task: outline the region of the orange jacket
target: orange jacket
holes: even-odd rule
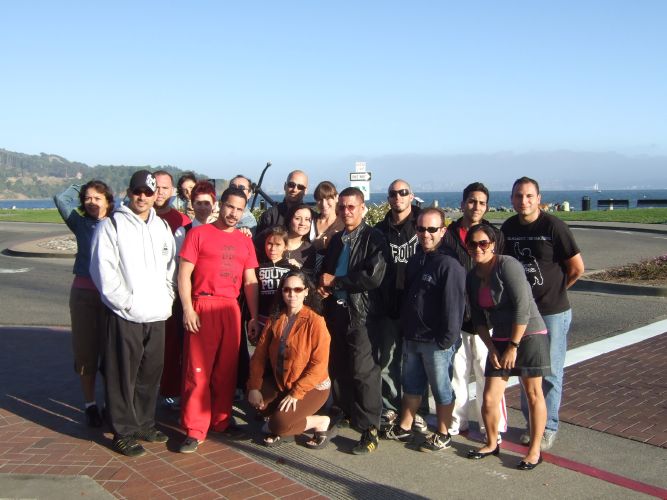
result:
[[[330,342],[330,336],[323,317],[319,315],[307,306],[303,306],[297,316],[287,339],[283,368],[284,372],[278,375],[275,371],[281,335],[288,319],[286,314],[282,313],[277,319],[271,318],[265,327],[262,333],[250,362],[250,374],[247,386],[248,391],[256,389],[261,390],[267,357],[270,362],[277,388],[281,391],[289,391],[289,395],[299,400],[303,398],[304,394],[328,379],[328,369]]]

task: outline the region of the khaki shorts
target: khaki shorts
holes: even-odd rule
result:
[[[100,357],[104,346],[103,339],[105,335],[104,324],[104,306],[97,291],[72,287],[70,293],[70,299],[69,303],[71,319],[72,341],[74,360],[74,370],[80,375],[93,375],[98,371]]]

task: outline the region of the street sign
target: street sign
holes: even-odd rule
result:
[[[366,181],[351,181],[350,183],[351,187],[355,187],[361,190],[364,195],[364,201],[366,201],[370,200],[370,182]]]
[[[371,172],[358,172],[354,173],[350,173],[350,181],[370,181],[371,179]]]

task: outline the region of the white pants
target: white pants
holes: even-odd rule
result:
[[[452,386],[454,390],[456,399],[452,417],[452,424],[450,430],[456,433],[467,429],[470,411],[469,404],[471,397],[469,393],[469,381],[473,372],[476,380],[475,408],[475,416],[479,424],[481,433],[486,431],[481,415],[481,410],[483,399],[483,393],[485,381],[484,372],[488,351],[480,336],[461,331],[462,344],[453,357],[453,369]],[[498,428],[498,432],[507,432],[507,413],[504,394],[500,404],[500,416]]]

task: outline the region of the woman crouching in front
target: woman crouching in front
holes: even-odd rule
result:
[[[316,449],[323,448],[334,435],[336,427],[329,429],[331,422],[328,416],[314,415],[326,402],[330,392],[331,383],[328,374],[330,336],[323,318],[303,302],[314,295],[307,276],[300,269],[286,273],[282,278],[274,312],[262,333],[250,362],[250,376],[247,386],[249,404],[269,417],[266,428],[268,433],[264,440],[265,446],[277,446],[287,437],[295,436],[312,429],[314,433],[313,437],[305,443],[306,447]],[[271,374],[264,371],[270,367]]]
[[[519,376],[528,399],[530,420],[531,443],[526,454],[517,466],[520,470],[532,470],[541,462],[540,444],[546,423],[546,409],[542,386],[542,377],[550,374],[549,345],[546,326],[533,299],[531,288],[526,279],[523,265],[511,256],[499,255],[495,253],[496,236],[493,230],[481,224],[471,228],[466,237],[466,245],[475,265],[467,276],[467,290],[471,306],[472,318],[475,329],[489,350],[485,371],[486,382],[483,395],[482,414],[487,433],[487,444],[480,449],[468,451],[468,459],[481,459],[490,455],[498,455],[500,446],[497,442],[497,433],[500,403],[510,376]],[[493,328],[493,338],[489,332],[489,328]]]

